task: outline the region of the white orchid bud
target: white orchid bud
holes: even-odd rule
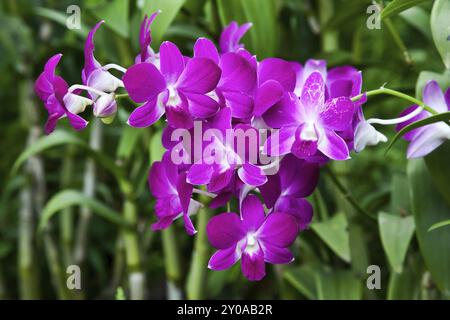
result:
[[[102,69],[94,70],[87,80],[87,85],[92,88],[105,92],[114,92],[118,88],[123,86],[123,82],[109,72]]]
[[[381,133],[376,130],[371,124],[366,121],[361,121],[357,126],[355,130],[354,143],[354,148],[356,152],[360,152],[367,146],[372,146],[376,145],[381,142],[387,142],[387,138]]]
[[[117,112],[117,105],[116,103],[114,94],[109,94],[105,95],[101,95],[96,101],[94,105],[93,110],[94,116],[98,117],[103,118],[109,117],[113,115]]]
[[[68,111],[74,114],[78,114],[83,112],[87,106],[92,104],[95,102],[94,101],[88,98],[69,92],[63,97],[64,104]]]

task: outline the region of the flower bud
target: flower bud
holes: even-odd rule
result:
[[[103,118],[109,117],[113,115],[117,112],[117,105],[115,99],[114,94],[106,94],[108,95],[103,95],[98,98],[94,104],[93,109],[94,116],[98,117]]]
[[[92,100],[79,95],[68,92],[63,98],[64,104],[68,111],[74,114],[78,114],[83,112],[87,106],[93,104]]]
[[[357,126],[355,130],[354,147],[355,151],[358,152],[362,151],[366,146],[372,146],[376,145],[380,142],[386,142],[387,140],[386,136],[376,130],[372,125],[365,121],[361,121]]]

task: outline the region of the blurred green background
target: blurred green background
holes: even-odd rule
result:
[[[380,29],[369,29],[365,23],[374,11],[366,12],[373,1],[353,0],[111,0],[60,1],[26,0],[2,0],[0,4],[0,118],[2,137],[0,141],[0,298],[23,299],[175,299],[179,298],[280,299],[444,299],[450,297],[450,226],[427,232],[430,225],[450,218],[450,147],[446,144],[424,160],[406,161],[406,142],[400,141],[386,155],[384,144],[368,149],[345,162],[333,162],[323,168],[319,186],[310,199],[316,211],[311,228],[301,234],[292,247],[296,261],[287,266],[268,266],[268,274],[262,282],[250,283],[241,275],[239,263],[228,271],[212,272],[206,268],[212,250],[205,240],[204,226],[211,212],[205,208],[195,220],[199,234],[189,238],[178,222],[164,232],[151,232],[149,226],[154,221],[153,200],[146,184],[149,165],[161,157],[161,124],[142,130],[130,129],[125,122],[134,105],[121,99],[119,116],[110,124],[105,125],[92,118],[86,131],[75,133],[62,121],[53,135],[44,138],[42,131],[46,118],[46,110],[33,93],[33,83],[49,57],[58,52],[65,54],[57,71],[70,83],[80,83],[84,41],[90,28],[101,19],[107,20],[95,37],[96,57],[102,64],[115,63],[129,67],[137,54],[139,25],[144,15],[162,9],[152,26],[153,48],[157,50],[162,39],[173,41],[188,56],[197,37],[207,37],[217,42],[222,28],[233,20],[254,23],[242,42],[260,59],[273,56],[303,63],[309,58],[326,59],[329,67],[350,64],[363,71],[363,90],[376,89],[383,85],[418,97],[426,80],[435,79],[445,88],[449,86],[450,77],[433,40],[432,23],[442,24],[437,28],[449,28],[448,11],[430,23],[433,1],[378,1],[379,5],[391,9],[383,18]],[[364,106],[366,117],[396,117],[409,103],[386,96],[376,96]],[[75,264],[81,267],[81,290],[68,290],[66,267]],[[70,30],[66,26],[69,5],[79,5],[82,29]],[[370,264],[380,267],[380,289],[368,290],[366,283]],[[382,128],[383,133],[392,138],[393,128]]]

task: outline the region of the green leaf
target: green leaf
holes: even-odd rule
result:
[[[431,34],[431,30],[429,22],[430,21],[430,17],[429,13],[420,7],[413,7],[400,13],[399,16],[403,18],[409,24],[414,27],[422,33],[426,38],[431,40],[432,36]]]
[[[250,49],[260,59],[275,55],[278,45],[278,40],[279,36],[277,30],[278,30],[277,15],[278,15],[276,1],[272,0],[248,0],[244,1],[238,0],[218,0],[217,5],[222,26],[227,26],[232,20],[236,21],[240,24],[250,22],[253,24],[246,36],[243,37],[243,42],[249,50]]]
[[[123,130],[119,141],[119,145],[117,149],[117,158],[122,159],[128,159],[131,155],[134,150],[135,152],[135,147],[137,142],[144,132],[144,130],[140,130],[136,128],[130,126],[126,126]]]
[[[112,0],[105,3],[99,6],[95,6],[91,11],[97,18],[101,20],[105,20],[105,26],[109,28],[118,34],[126,38],[129,36],[129,0]]]
[[[423,258],[432,278],[446,298],[450,297],[450,228],[441,228],[432,232],[428,232],[430,226],[438,222],[448,219],[450,208],[437,191],[435,187],[423,159],[409,160],[407,171],[410,183],[410,189],[412,200],[413,211],[416,228],[416,233]]]
[[[415,89],[416,91],[416,97],[421,101],[422,97],[423,90],[427,82],[431,80],[434,80],[438,82],[441,88],[441,89],[445,91],[449,86],[450,88],[450,71],[448,70],[447,70],[442,74],[429,71],[421,71],[417,80]]]
[[[163,155],[166,151],[162,145],[161,141],[162,137],[162,133],[163,132],[159,131],[153,134],[151,138],[149,152],[150,152],[150,156],[149,156],[151,163],[161,160]]]
[[[428,0],[395,0],[391,2],[382,10],[381,14],[381,18],[384,19],[397,14],[408,9]]]
[[[397,141],[400,138],[407,133],[413,130],[429,124],[440,122],[442,121],[447,122],[450,120],[450,112],[443,112],[445,113],[441,113],[434,115],[432,115],[426,118],[412,123],[404,127],[398,132],[396,134],[389,144],[386,148],[385,153],[387,153]]]
[[[387,300],[409,300],[416,299],[418,295],[418,288],[420,285],[420,278],[409,268],[405,268],[401,273],[391,272],[389,279],[387,293]]]
[[[56,194],[48,201],[43,209],[41,217],[39,222],[38,231],[42,231],[45,227],[52,216],[66,208],[76,205],[86,207],[92,210],[92,212],[110,222],[122,227],[131,227],[128,221],[123,218],[120,213],[104,205],[97,200],[86,196],[80,191],[68,189],[61,191]]]
[[[159,46],[167,30],[173,21],[184,4],[185,0],[145,0],[143,8],[143,15],[150,15],[158,10],[161,10],[161,13],[157,16],[152,25],[152,44],[155,48]]]
[[[439,228],[450,225],[450,218],[449,220],[445,220],[438,223],[432,225],[428,230],[428,231],[432,231]]]
[[[350,262],[350,257],[349,234],[347,228],[347,221],[346,216],[342,213],[338,213],[330,219],[322,222],[312,223],[311,227],[319,236],[340,258],[346,262]]]
[[[284,274],[285,279],[304,296],[309,299],[317,299],[317,294],[315,281],[315,277],[318,270],[317,266],[307,265],[300,266],[301,267],[286,271]]]
[[[320,300],[360,300],[362,297],[362,283],[351,271],[333,270],[334,271],[323,272],[319,273],[316,278],[317,294],[317,298]]]
[[[450,207],[450,194],[449,190],[450,174],[450,169],[448,165],[450,157],[450,142],[447,141],[441,146],[425,157],[425,162],[430,173],[433,181],[436,188],[440,193],[443,198],[447,203]]]
[[[381,212],[378,215],[378,223],[382,244],[387,257],[393,269],[398,273],[402,272],[405,256],[415,229],[413,216],[408,216],[404,217]]]
[[[391,182],[390,192],[391,198],[390,209],[390,213],[397,215],[405,216],[411,214],[412,214],[411,207],[411,202],[408,187],[409,186],[408,181],[406,174],[400,173],[394,173]]]
[[[40,7],[35,9],[35,13],[40,16],[46,18],[55,22],[66,28],[67,17],[68,17],[65,13],[51,9],[43,8]],[[88,28],[84,25],[82,24],[80,29],[74,29],[69,31],[72,31],[84,40],[87,36],[89,32]]]
[[[443,62],[447,69],[450,69],[450,26],[449,22],[450,12],[450,0],[435,0],[432,11],[431,16],[431,30],[434,41],[437,48],[442,58]]]

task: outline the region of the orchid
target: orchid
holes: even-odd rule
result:
[[[155,200],[154,211],[157,220],[151,226],[152,230],[163,230],[181,219],[188,234],[193,236],[197,231],[190,217],[201,213],[200,208],[207,205],[213,209],[234,205],[240,213],[226,212],[213,216],[206,227],[207,238],[216,251],[209,261],[209,269],[224,271],[241,259],[243,275],[251,281],[260,280],[265,276],[265,263],[282,264],[293,262],[294,256],[288,249],[300,232],[306,231],[313,219],[313,207],[307,199],[317,187],[321,167],[333,160],[342,161],[350,159],[351,151],[361,152],[365,147],[387,141],[386,136],[376,130],[374,124],[397,125],[397,131],[411,123],[430,117],[432,108],[439,113],[450,111],[450,90],[443,94],[435,80],[424,86],[423,101],[404,110],[398,119],[365,119],[363,106],[369,96],[388,92],[383,88],[362,93],[362,73],[351,65],[327,69],[327,61],[310,59],[303,64],[274,57],[259,60],[239,42],[252,25],[232,22],[223,30],[217,47],[211,39],[200,38],[195,41],[192,56],[184,56],[176,44],[163,41],[157,54],[151,47],[151,26],[159,11],[143,18],[139,34],[139,50],[132,65],[126,68],[115,64],[102,65],[94,56],[94,36],[104,21],[98,22],[88,34],[84,49],[85,63],[81,73],[82,83],[69,86],[62,77],[54,74],[62,54],[51,56],[35,84],[35,91],[44,104],[49,116],[44,131],[51,134],[60,118],[67,117],[72,127],[78,130],[85,128],[88,122],[79,115],[91,105],[95,118],[112,119],[118,110],[118,96],[129,98],[138,106],[129,113],[128,124],[136,128],[149,127],[161,119],[162,133],[163,158],[151,165],[148,176],[149,189]],[[423,157],[450,138],[450,127],[443,121],[412,130],[403,137],[410,142],[407,158]],[[389,94],[406,97],[390,89]],[[111,71],[120,72],[124,76],[115,76]],[[199,197],[211,199],[201,203]]]
[[[296,237],[299,230],[297,223],[294,217],[283,213],[272,213],[266,216],[263,208],[257,197],[250,195],[243,202],[241,212],[241,216],[231,212],[219,214],[211,219],[207,226],[207,233],[210,243],[219,250],[211,257],[208,267],[214,270],[223,270],[229,268],[240,259],[242,259],[242,271],[246,278],[252,281],[261,280],[265,275],[265,262],[276,264],[283,264],[292,262],[294,258],[291,252],[287,248],[292,244]]]
[[[450,138],[450,126],[442,121],[415,129],[407,133],[403,137],[405,140],[410,141],[407,152],[407,158],[416,158],[425,156],[437,148],[443,143]],[[440,113],[447,112],[450,110],[450,88],[446,90],[445,96],[442,92],[437,81],[429,81],[425,86],[423,90],[423,100],[425,104]],[[412,123],[430,116],[430,112],[423,109],[417,105],[412,105],[401,113],[401,116],[413,116],[408,120],[400,123],[396,126],[397,131]]]

